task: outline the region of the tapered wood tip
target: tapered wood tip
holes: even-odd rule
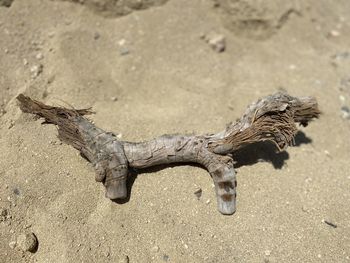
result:
[[[19,94],[16,98],[19,103],[20,110],[25,113],[30,113],[36,115],[45,119],[47,123],[57,124],[57,120],[62,119],[68,119],[80,116],[92,114],[94,113],[91,108],[81,109],[70,109],[63,107],[56,107],[47,105],[39,101],[33,99],[23,94]]]

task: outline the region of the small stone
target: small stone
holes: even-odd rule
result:
[[[55,75],[52,75],[48,78],[47,83],[49,84],[53,83],[55,79]]]
[[[32,78],[34,79],[39,76],[42,73],[43,69],[43,65],[41,64],[37,64],[39,65],[33,65],[30,69],[31,75],[32,73]]]
[[[112,101],[117,101],[118,99],[118,98],[114,96],[112,97],[111,98]]]
[[[211,200],[209,198],[206,202],[207,205],[210,204]]]
[[[163,256],[163,261],[167,261],[166,262],[169,260],[169,256],[165,254]]]
[[[25,229],[27,229],[31,227],[33,225],[29,224],[27,224],[22,227]]]
[[[119,261],[119,263],[129,263],[129,258],[126,254],[125,256],[122,256]]]
[[[153,253],[157,253],[158,252],[160,248],[158,246],[154,246],[153,248],[152,246],[151,252]]]
[[[24,233],[20,235],[19,235],[17,239],[17,242],[22,251],[26,252],[27,251],[31,252],[35,252],[36,249],[38,245],[38,242],[36,236],[35,237],[34,233],[30,233],[24,234]]]
[[[187,244],[184,244],[184,248],[187,249],[189,248]]]
[[[16,241],[12,241],[9,243],[9,247],[12,249],[14,249],[15,248],[17,244]]]
[[[23,64],[24,66],[28,65],[28,63],[27,59],[24,58],[23,60]]]
[[[346,99],[345,98],[342,94],[341,96],[340,94],[339,99],[342,103],[344,103]]]
[[[198,198],[196,199],[200,199],[200,198],[202,195],[202,189],[198,187],[194,192],[194,195]]]
[[[97,32],[95,32],[94,35],[94,40],[98,40],[100,38],[100,34]]]
[[[119,51],[120,53],[120,55],[124,56],[129,54],[130,53],[129,49],[125,47],[121,47]]]
[[[224,36],[220,34],[215,33],[211,33],[209,34],[204,36],[204,39],[209,45],[213,50],[219,53],[225,51],[226,47],[226,40]]]
[[[43,59],[43,57],[44,57],[42,53],[38,53],[35,57],[38,61],[39,60]]]
[[[329,32],[329,36],[334,37],[339,37],[340,36],[340,32],[336,30],[332,30]]]
[[[266,256],[270,256],[271,255],[271,251],[269,250],[265,250],[265,252],[264,252]]]
[[[118,42],[119,46],[122,46],[126,44],[126,40],[124,39],[122,39]]]
[[[119,139],[123,138],[122,137],[122,133],[119,133],[115,136]]]
[[[14,126],[14,122],[11,120],[8,125],[7,128],[10,129]]]
[[[343,119],[350,119],[350,110],[348,106],[342,106],[341,109],[341,115]]]

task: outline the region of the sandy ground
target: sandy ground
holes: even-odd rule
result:
[[[0,262],[350,262],[350,176],[349,172],[350,136],[350,2],[325,0],[286,1],[170,0],[162,5],[152,6],[152,0],[145,10],[125,9],[105,14],[89,0],[86,5],[69,2],[42,0],[15,0],[10,7],[0,7],[0,236]],[[238,174],[237,212],[231,216],[223,216],[217,210],[211,178],[204,169],[193,166],[176,166],[139,174],[132,186],[130,200],[123,204],[113,203],[104,197],[104,186],[94,182],[94,170],[73,148],[59,143],[55,126],[43,126],[30,115],[21,113],[15,100],[17,94],[24,93],[51,104],[69,107],[92,107],[97,112],[92,118],[98,126],[121,134],[123,140],[141,141],[166,133],[206,133],[219,131],[241,114],[249,103],[282,88],[295,96],[311,95],[317,97],[323,114],[320,119],[303,128],[297,139],[297,145],[277,155],[270,148],[256,147],[242,152],[236,169]],[[35,253],[23,252],[15,242],[19,234],[33,231],[40,243]],[[213,31],[226,37],[226,51],[217,54],[200,36]],[[204,191],[199,201],[193,192],[199,187]],[[337,226],[328,225],[325,220]]]

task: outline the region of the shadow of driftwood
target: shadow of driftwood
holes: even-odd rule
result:
[[[298,131],[298,132],[295,137],[294,140],[295,144],[293,145],[298,146],[300,146],[302,144],[308,144],[312,142],[312,139],[306,136],[302,131]]]
[[[268,162],[272,164],[275,169],[281,169],[285,163],[285,161],[289,159],[289,155],[286,151],[278,152],[274,144],[266,141],[252,144],[245,147],[238,151],[234,154],[233,158],[235,162],[234,167],[237,168],[247,165],[252,165],[258,162]],[[171,164],[164,164],[143,169],[130,169],[127,184],[128,196],[124,199],[116,199],[111,201],[119,204],[123,204],[128,202],[130,200],[132,187],[136,179],[139,174],[155,173],[166,168],[179,166],[188,165],[199,168],[204,169],[201,165],[194,163],[175,163]],[[308,137],[301,131],[296,134],[294,142],[294,146],[299,146],[303,144],[307,144],[313,141]]]
[[[200,165],[195,163],[174,163],[170,164],[164,164],[151,167],[143,169],[129,169],[129,173],[127,183],[127,188],[128,194],[126,198],[124,199],[116,199],[112,200],[114,203],[121,204],[127,203],[130,199],[131,195],[131,190],[134,183],[139,174],[143,174],[154,173],[163,170],[167,168],[170,168],[182,166],[190,166],[199,168],[203,169],[205,168]]]
[[[275,169],[281,169],[285,163],[285,161],[289,159],[289,154],[285,151],[279,152],[274,144],[270,142],[266,141],[264,142],[260,142],[249,145],[236,152],[234,155],[235,167],[236,168],[247,165],[252,165],[258,162],[268,162],[272,164]],[[302,144],[307,144],[313,141],[308,137],[302,131],[298,131],[295,137],[294,142],[294,146],[299,146]]]

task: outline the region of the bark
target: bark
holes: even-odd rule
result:
[[[278,93],[259,100],[249,106],[244,114],[238,121],[227,126],[225,130],[217,134],[201,135],[164,135],[146,142],[135,143],[117,140],[114,134],[103,130],[97,127],[83,116],[94,113],[89,109],[70,109],[49,106],[20,94],[17,98],[23,112],[34,114],[45,119],[45,123],[50,123],[58,126],[58,136],[60,140],[74,147],[92,163],[96,172],[95,180],[103,183],[106,189],[106,197],[112,199],[124,199],[127,195],[126,183],[129,168],[145,168],[156,165],[182,162],[198,163],[207,169],[214,181],[217,198],[218,210],[223,214],[233,214],[236,209],[236,180],[232,157],[237,150],[251,143],[262,141],[271,141],[276,145],[278,150],[283,150],[292,143],[297,130],[296,123],[306,126],[313,118],[317,118],[320,114],[316,100],[311,97],[296,98],[283,93]]]

